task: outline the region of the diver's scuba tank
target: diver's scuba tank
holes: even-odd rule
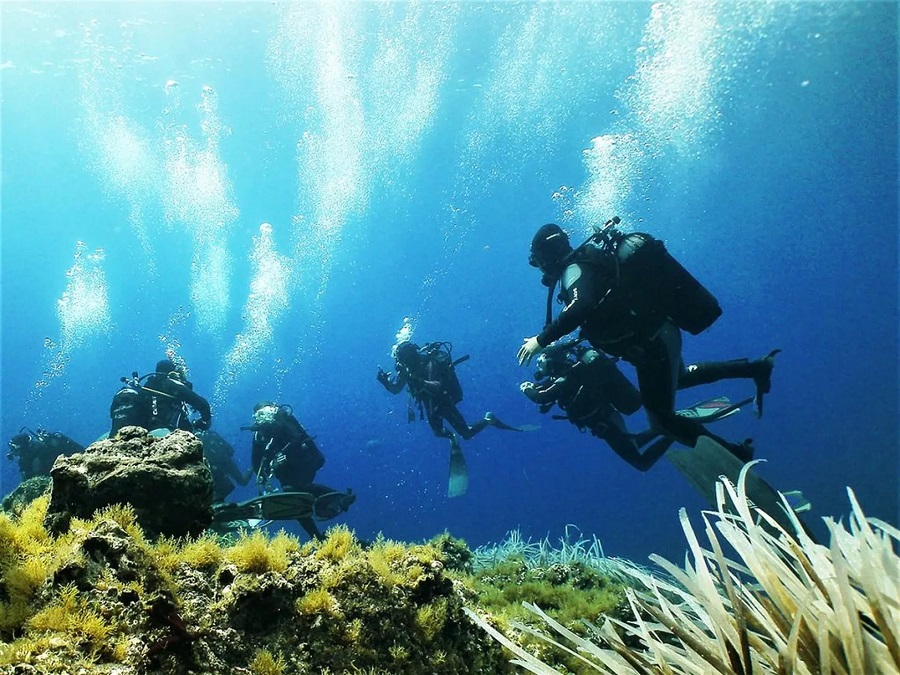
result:
[[[146,426],[148,422],[147,415],[147,399],[141,384],[141,379],[135,371],[130,379],[125,377],[120,378],[124,385],[113,397],[110,408],[110,416],[112,424],[109,436],[113,436],[122,428],[126,426]]]
[[[621,283],[633,296],[637,304],[644,306],[656,306],[680,328],[696,335],[710,327],[722,315],[722,310],[716,298],[668,252],[662,241],[644,233],[630,233],[614,238],[614,255],[621,271]]]
[[[616,228],[621,222],[619,216],[614,216],[601,227],[596,227],[594,233],[569,255],[568,261],[584,260],[589,261],[603,269],[611,288],[623,292],[631,308],[650,317],[656,315],[667,317],[680,328],[696,335],[710,327],[723,314],[717,299],[668,252],[663,242],[646,233],[624,233]],[[552,287],[547,306],[547,323],[550,322]]]

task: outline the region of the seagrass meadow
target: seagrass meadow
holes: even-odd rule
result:
[[[550,644],[580,661],[580,672],[619,674],[646,673],[796,673],[887,674],[900,672],[900,559],[897,554],[900,531],[882,520],[867,520],[852,491],[848,489],[852,510],[848,525],[826,518],[831,542],[825,546],[814,542],[795,519],[795,533],[787,533],[764,513],[752,508],[744,491],[745,468],[737,488],[725,482],[719,484],[719,509],[704,515],[704,531],[709,547],[703,548],[683,509],[680,516],[691,554],[682,569],[654,555],[663,574],[652,574],[635,567],[621,567],[637,583],[626,591],[632,615],[624,621],[609,616],[601,627],[590,625],[591,639],[576,634],[533,604],[526,605],[545,630],[519,623],[512,628]],[[529,652],[470,609],[468,615],[515,654],[514,662],[528,672],[546,674],[566,672]],[[725,555],[727,547],[737,555],[733,560]]]
[[[47,496],[0,517],[0,674],[250,673],[260,675],[311,673],[736,673],[900,673],[900,561],[896,552],[900,533],[885,522],[867,520],[851,491],[852,514],[847,525],[829,519],[830,543],[816,544],[802,532],[790,535],[747,502],[742,485],[721,484],[719,509],[703,515],[704,547],[684,512],[680,514],[690,555],[681,567],[654,556],[658,570],[650,571],[627,561],[604,556],[599,543],[566,536],[557,543],[524,541],[515,531],[502,543],[473,551],[447,533],[419,545],[386,540],[361,543],[347,527],[333,527],[323,541],[302,544],[290,534],[243,531],[229,538],[211,534],[189,539],[146,539],[130,506],[109,506],[89,520],[76,520],[67,535],[52,538],[43,527]]]

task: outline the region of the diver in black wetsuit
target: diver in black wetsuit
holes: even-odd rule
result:
[[[236,463],[234,457],[234,449],[221,435],[214,431],[202,431],[197,433],[203,444],[203,452],[213,478],[213,502],[224,502],[237,485],[246,486],[254,474],[252,468],[241,472]]]
[[[313,482],[317,472],[325,465],[325,458],[312,437],[302,426],[293,414],[290,406],[265,401],[255,404],[253,416],[253,426],[246,428],[254,432],[251,454],[251,465],[257,476],[257,483],[261,492],[269,493],[269,481],[273,478],[277,479],[283,491],[308,493],[318,498],[324,495],[334,495],[338,492],[329,487]],[[312,516],[297,518],[299,523],[311,538],[321,539],[322,535]],[[356,499],[351,490],[335,502],[338,506],[337,512],[324,516],[330,518],[347,509]]]
[[[26,480],[38,476],[48,476],[55,461],[59,456],[68,456],[85,451],[84,447],[60,432],[49,432],[40,428],[35,432],[23,427],[20,432],[11,438],[8,443],[10,449],[7,455],[8,460],[17,459],[22,479]]]
[[[653,430],[691,447],[704,435],[715,440],[744,462],[752,460],[753,448],[749,439],[739,444],[729,442],[711,433],[698,421],[676,414],[675,393],[677,389],[726,378],[752,378],[757,388],[757,406],[761,413],[763,393],[769,393],[776,350],[761,359],[696,364],[690,369],[685,369],[681,358],[681,327],[695,334],[710,326],[722,312],[715,298],[667,253],[662,242],[642,233],[625,234],[614,228],[619,219],[615,219],[589,241],[574,251],[564,231],[555,224],[543,225],[533,238],[529,263],[543,272],[542,281],[552,295],[558,281],[561,287],[559,298],[565,307],[538,335],[525,340],[517,355],[520,364],[528,364],[545,346],[580,327],[582,336],[595,348],[628,361],[636,370],[641,398]]]
[[[565,419],[582,431],[587,431],[606,442],[615,453],[639,471],[646,471],[660,459],[675,440],[665,436],[642,452],[644,446],[659,435],[655,430],[649,430],[636,434],[629,433],[622,415],[634,414],[641,406],[640,394],[634,386],[618,369],[614,360],[591,348],[569,342],[553,344],[538,357],[535,382],[523,382],[519,388],[530,400],[540,405],[540,412],[547,413],[555,404],[566,415],[555,419]]]
[[[208,401],[193,390],[193,384],[186,380],[183,370],[168,358],[157,362],[154,373],[138,378],[136,372],[130,380],[123,378],[126,383],[114,396],[110,407],[111,427],[109,437],[114,436],[123,426],[140,426],[150,431],[162,428],[192,431],[205,431],[211,427],[211,409]],[[200,414],[200,418],[192,423],[188,416],[186,406],[190,406]]]
[[[453,444],[456,440],[454,434],[444,426],[445,419],[457,434],[465,440],[469,440],[489,426],[502,425],[492,413],[488,412],[471,426],[467,423],[457,406],[463,397],[461,386],[455,372],[455,366],[446,343],[430,343],[421,347],[411,342],[404,342],[397,347],[395,354],[396,376],[393,380],[384,370],[378,368],[377,379],[391,394],[399,394],[405,386],[427,420],[435,436],[449,439]]]

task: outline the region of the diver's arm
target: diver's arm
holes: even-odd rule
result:
[[[389,374],[380,368],[379,367],[377,378],[378,380],[386,390],[392,394],[399,394],[407,383],[407,377],[405,371],[401,370],[397,373],[396,378],[392,380]]]
[[[174,390],[179,400],[189,405],[200,414],[200,418],[208,424],[211,420],[211,409],[207,400],[195,392],[191,388],[180,382],[170,379],[175,386]]]
[[[542,348],[577,329],[586,319],[591,310],[596,306],[598,301],[593,270],[588,266],[572,264],[563,273],[563,289],[571,299],[568,303],[552,322],[545,327],[537,337],[537,341]]]
[[[549,385],[537,385],[531,382],[524,382],[520,385],[520,389],[527,398],[535,403],[543,405],[549,404],[551,405],[557,401],[562,388],[565,384],[565,378],[560,378]]]
[[[266,438],[261,436],[258,432],[254,432],[254,437],[251,452],[251,468],[254,474],[260,470],[267,444]]]

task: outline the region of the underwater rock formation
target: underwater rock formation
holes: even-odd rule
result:
[[[86,674],[149,675],[235,675],[294,675],[314,673],[363,673],[367,675],[472,674],[500,675],[513,672],[501,649],[464,615],[463,606],[475,599],[470,588],[446,571],[439,545],[408,545],[382,539],[364,547],[345,526],[332,528],[326,540],[302,544],[291,535],[245,532],[225,542],[208,533],[198,538],[147,540],[135,520],[135,511],[128,506],[113,506],[98,510],[90,521],[72,517],[68,533],[54,538],[42,526],[49,497],[43,495],[17,516],[0,516],[0,675]]]
[[[51,472],[52,484],[51,496],[44,524],[50,533],[58,535],[67,532],[72,517],[88,519],[99,509],[113,504],[131,504],[137,516],[137,522],[148,537],[199,535],[212,523],[213,479],[204,459],[202,442],[189,432],[175,431],[162,438],[154,437],[141,427],[124,427],[114,438],[95,442],[82,453],[58,459]]]
[[[51,482],[50,476],[46,475],[39,475],[22,481],[12,492],[5,496],[0,504],[0,511],[16,514],[20,513],[27,505],[43,494],[49,489]]]

